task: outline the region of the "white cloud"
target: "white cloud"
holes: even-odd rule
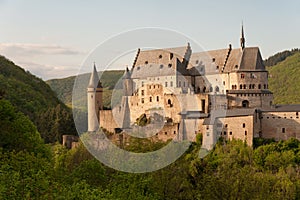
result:
[[[73,48],[66,47],[58,45],[38,44],[34,44],[24,43],[26,44],[18,43],[2,43],[0,46],[0,54],[3,55],[14,62],[21,67],[29,71],[33,74],[45,80],[53,78],[60,78],[70,76],[76,74],[78,71],[78,67],[84,58],[86,54],[85,52],[77,50]]]
[[[83,54],[85,53],[68,47],[64,47],[59,45],[36,44],[24,43],[26,44],[18,43],[3,43],[1,44],[0,45],[0,52],[2,52],[8,54],[35,55],[76,55]]]

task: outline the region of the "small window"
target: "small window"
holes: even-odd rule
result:
[[[168,87],[168,82],[165,82],[165,87]]]
[[[243,89],[243,87],[241,83],[240,85],[240,89]]]
[[[236,70],[238,67],[238,65],[235,65]]]
[[[164,68],[163,67],[162,63],[160,66],[160,69]]]
[[[140,67],[138,65],[137,70],[140,70]]]
[[[152,102],[152,97],[151,98],[150,96],[149,101]]]
[[[217,71],[219,68],[219,66],[216,66]]]
[[[173,81],[170,82],[170,87],[173,87]]]
[[[141,95],[144,96],[144,90],[141,90]]]
[[[171,62],[170,64],[169,62],[168,67],[171,68],[172,66]]]
[[[170,59],[171,61],[174,55],[172,54],[174,53],[170,53]]]
[[[148,61],[145,61],[145,64],[148,64]]]
[[[212,58],[212,62],[215,62],[215,58]]]
[[[165,135],[167,135],[167,132],[165,132]]]
[[[245,74],[241,74],[241,79],[244,79],[245,78]]]
[[[194,63],[198,64],[199,62],[199,60],[195,60],[197,61]]]
[[[223,133],[224,137],[227,133],[225,130]]]
[[[163,58],[162,57],[162,55],[159,55],[159,59]]]
[[[259,84],[258,87],[258,89],[261,89],[261,84]]]
[[[181,87],[181,81],[178,82],[178,87]]]
[[[229,135],[232,135],[232,132],[230,132]]]
[[[159,102],[159,96],[157,96],[156,99],[157,102]]]
[[[215,91],[218,92],[219,92],[219,88],[220,87],[216,86]]]
[[[242,127],[245,128],[245,123],[243,123]]]
[[[247,88],[245,83],[243,86],[244,90],[245,89]]]
[[[141,103],[144,103],[144,98],[142,98],[141,101]]]
[[[228,126],[228,124],[225,124],[225,128],[229,127]]]
[[[282,133],[285,133],[285,128],[282,128]]]
[[[176,131],[173,132],[175,136],[176,132]]]
[[[245,131],[245,136],[247,136],[247,131]]]
[[[225,83],[227,82],[223,81],[223,85],[227,84]]]

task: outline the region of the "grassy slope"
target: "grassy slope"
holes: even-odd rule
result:
[[[270,78],[269,79],[269,86],[270,90],[274,93],[274,103],[277,104],[300,104],[300,53],[296,53],[295,55],[289,57],[285,60],[281,62],[274,66],[266,68],[268,69]]]

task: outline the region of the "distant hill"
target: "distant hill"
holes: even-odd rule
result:
[[[46,82],[52,89],[52,90],[56,92],[58,98],[67,105],[71,107],[72,103],[72,93],[74,82],[76,78],[76,76],[71,76],[71,77],[60,79],[54,79],[46,81]],[[100,80],[101,78],[102,85],[104,89],[103,95],[104,107],[109,108],[111,103],[110,100],[111,95],[115,85],[120,79],[124,73],[124,71],[122,70],[114,70],[112,71],[105,71],[102,76],[102,72],[99,72],[99,77],[101,76]],[[82,98],[78,99],[80,105],[85,105],[86,103],[86,88],[88,85],[90,74],[81,74],[83,75],[79,75],[82,82],[80,85],[81,86],[80,90],[83,91],[84,95],[82,95]]]
[[[293,55],[288,57],[283,61],[271,67],[267,67],[267,68],[269,72],[269,86],[270,90],[274,93],[274,103],[279,104],[300,104],[300,52],[297,52]]]
[[[284,61],[287,57],[294,55],[296,53],[300,52],[300,50],[296,48],[297,49],[287,50],[286,50],[282,52],[277,53],[274,55],[269,57],[268,59],[264,60],[265,67],[266,66],[273,66],[279,63],[280,62]]]
[[[67,107],[57,98],[55,93],[51,89],[45,82],[16,65],[11,61],[0,55],[0,96],[5,99],[11,102],[16,109],[28,116],[32,122],[36,125],[43,139],[47,142],[61,141],[61,134],[76,134],[76,132],[71,113],[71,110]]]

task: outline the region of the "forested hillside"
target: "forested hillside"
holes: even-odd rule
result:
[[[17,66],[11,61],[0,55],[0,89],[1,97],[11,102],[13,106],[17,108],[17,110],[27,115],[30,119],[37,127],[42,137],[47,143],[50,142],[61,141],[61,134],[76,134],[74,125],[70,109],[65,106],[56,96],[56,95],[46,83],[23,69]]]
[[[67,105],[70,106],[72,105],[72,93],[74,82],[76,78],[76,76],[71,76],[71,77],[60,79],[53,79],[46,81],[46,82],[52,89],[56,93],[58,98]],[[120,79],[124,73],[124,71],[122,70],[114,70],[112,71],[105,71],[102,76],[102,72],[99,72],[99,76],[101,80],[103,88],[104,88],[103,95],[103,99],[104,107],[109,108],[111,103],[110,101],[111,99],[112,89],[113,91],[115,85]],[[84,87],[77,89],[85,92],[89,82],[90,74],[81,74],[83,75],[78,75],[80,76],[80,80],[82,80],[82,83],[77,85]],[[77,104],[83,105],[86,105],[86,99],[87,99],[85,95],[83,95],[81,99],[76,99],[81,102]]]
[[[269,72],[269,86],[270,90],[274,93],[274,103],[277,104],[300,104],[300,52],[298,52],[293,55],[288,57],[283,61],[271,67],[267,68]]]

